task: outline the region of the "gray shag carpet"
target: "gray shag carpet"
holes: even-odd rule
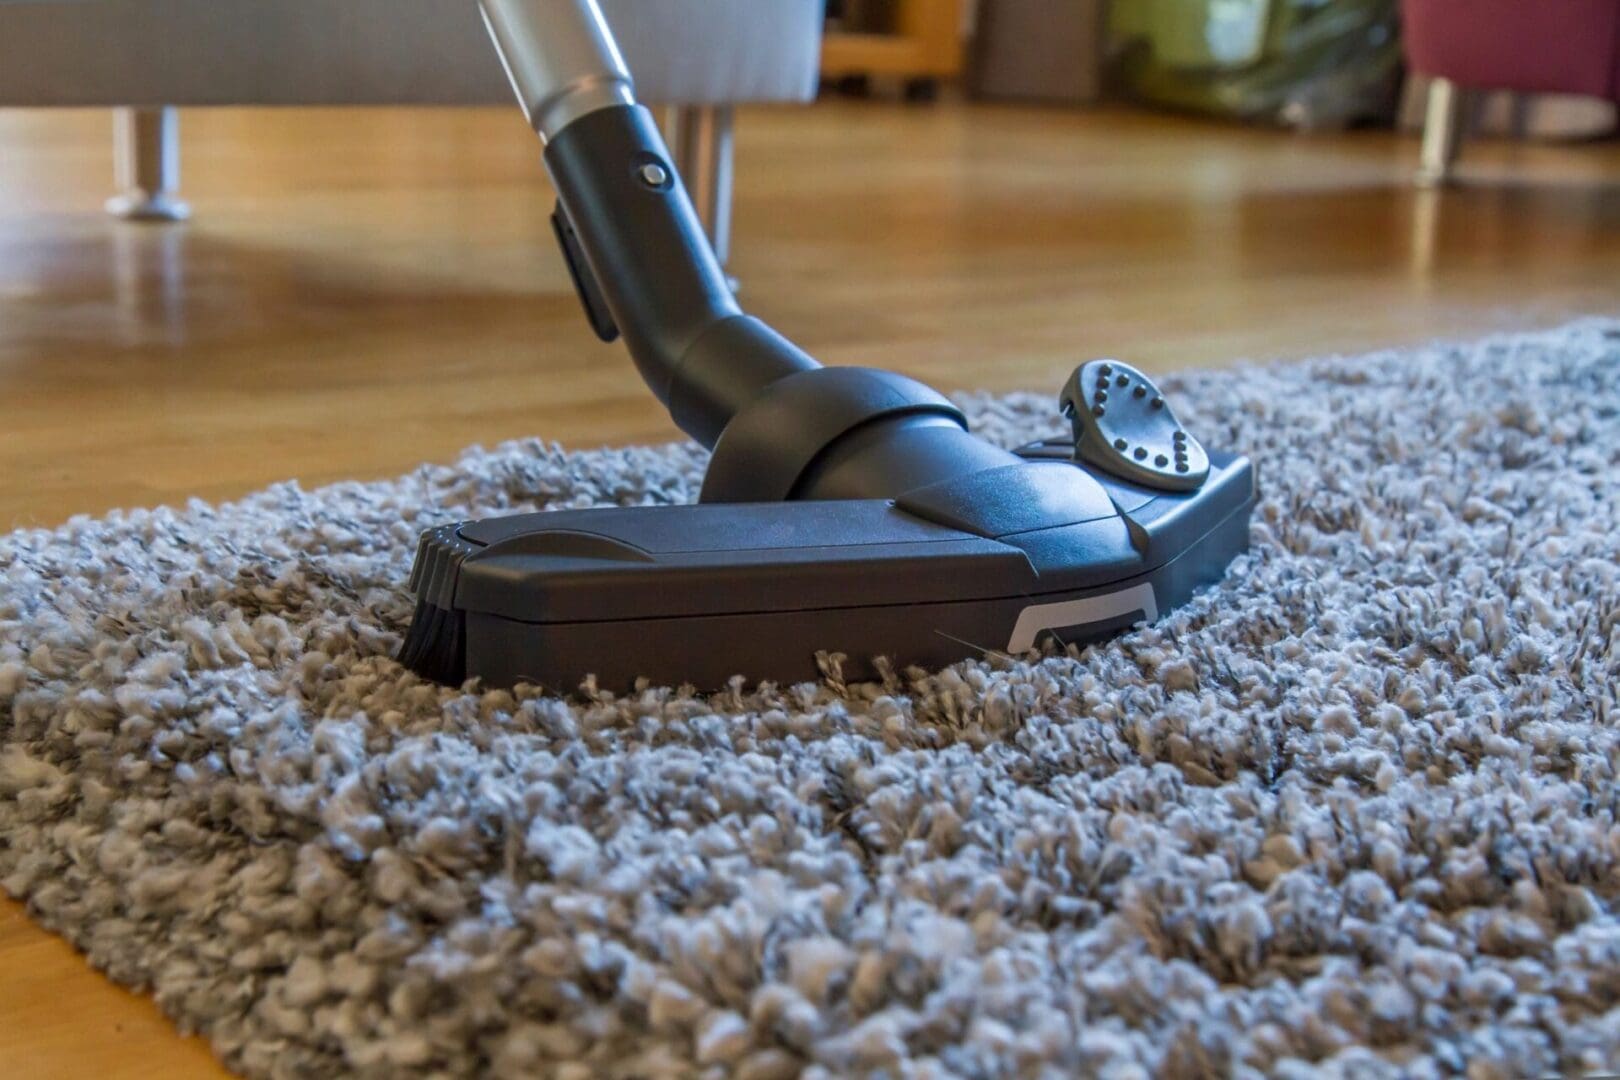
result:
[[[148,988],[183,1028],[205,1032],[227,1064],[251,1076],[896,1077],[1315,1075],[1517,1077],[1620,1066],[1620,679],[1620,321],[1588,320],[1556,332],[1170,379],[1185,418],[1211,444],[1254,454],[1265,488],[1249,554],[1223,584],[1157,624],[1071,656],[965,663],[940,673],[897,672],[883,684],[735,687],[711,698],[667,689],[557,697],[428,686],[390,659],[413,608],[402,587],[419,530],[450,519],[529,509],[691,500],[704,459],[692,446],[567,453],[535,441],[506,445],[385,483],[276,487],[229,506],[129,512],[0,539],[0,882],[120,983]],[[965,399],[979,428],[1007,444],[1058,431],[1051,396]]]

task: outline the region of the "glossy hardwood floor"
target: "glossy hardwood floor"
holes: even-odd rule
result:
[[[180,229],[118,225],[98,213],[110,170],[106,113],[0,113],[0,528],[56,524],[72,514],[200,497],[228,498],[290,476],[309,484],[395,474],[476,443],[537,434],[576,446],[673,437],[674,431],[618,351],[594,343],[552,247],[536,148],[514,111],[330,111],[186,113],[186,188],[198,217]],[[828,362],[887,364],[946,387],[1056,389],[1078,359],[1114,353],[1156,370],[1371,347],[1555,323],[1580,313],[1620,311],[1620,146],[1470,145],[1461,188],[1421,195],[1408,186],[1416,142],[1382,133],[1306,137],[1126,112],[836,104],[801,110],[746,112],[741,119],[736,263],[747,305]],[[179,1038],[147,1000],[114,988],[8,902],[0,902],[0,1074],[23,1077],[202,1076],[219,1071],[199,1041]]]

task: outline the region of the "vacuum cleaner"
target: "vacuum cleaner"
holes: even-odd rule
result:
[[[629,688],[637,680],[714,689],[732,680],[794,682],[821,678],[825,656],[840,654],[843,679],[871,677],[879,662],[937,669],[966,658],[1093,641],[1156,618],[1217,579],[1247,545],[1257,474],[1248,458],[1206,450],[1181,423],[1155,381],[1125,362],[1098,359],[1079,366],[1060,395],[1073,434],[1008,451],[976,437],[951,401],[912,378],[867,367],[825,367],[738,305],[649,112],[635,101],[632,80],[595,0],[479,0],[485,21],[528,120],[541,139],[558,200],[552,223],[589,323],[605,343],[622,337],[643,379],[680,428],[712,451],[697,504],[543,512],[442,525],[422,535],[410,582],[418,606],[399,657],[412,671],[443,684],[532,685],[567,692],[592,675],[600,688]]]

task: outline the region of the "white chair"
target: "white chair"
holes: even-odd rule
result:
[[[178,193],[180,152],[177,105],[516,104],[473,0],[8,0],[0,3],[0,106],[114,106],[119,191],[108,209],[130,219],[175,220],[188,212]],[[669,105],[671,148],[722,262],[729,247],[733,106],[740,103],[807,101],[816,91],[824,0],[601,0],[644,100]]]

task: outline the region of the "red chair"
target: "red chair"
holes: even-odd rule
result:
[[[1462,114],[1467,90],[1482,89],[1579,94],[1620,102],[1620,0],[1403,0],[1403,35],[1409,66],[1415,73],[1430,77],[1419,182],[1430,186],[1448,180],[1460,146]]]

